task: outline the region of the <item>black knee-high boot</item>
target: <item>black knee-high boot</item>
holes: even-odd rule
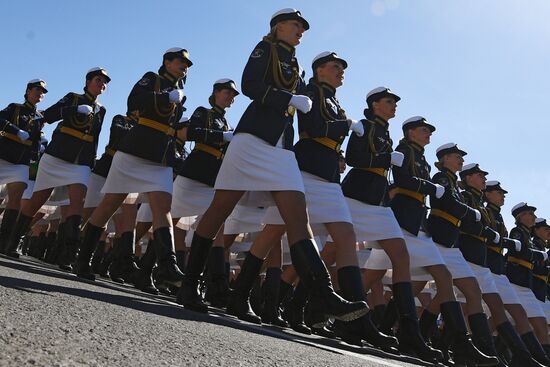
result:
[[[229,293],[229,287],[228,280],[225,275],[225,247],[211,247],[207,262],[207,277],[205,299],[214,307],[222,308],[226,307]]]
[[[97,274],[99,274],[99,271],[100,265],[105,255],[105,249],[106,241],[104,240],[100,240],[96,249],[93,255],[91,263],[91,269],[92,273]]]
[[[19,215],[12,230],[8,241],[5,248],[6,254],[11,257],[15,258],[19,258],[20,255],[17,250],[19,246],[21,239],[27,232],[32,221],[32,217],[19,213]]]
[[[80,226],[82,219],[82,217],[78,215],[72,215],[67,217],[63,228],[65,233],[64,236],[64,243],[65,245],[63,251],[58,259],[58,264],[60,269],[65,271],[72,272],[72,264],[75,260],[79,245],[80,235]]]
[[[229,295],[227,303],[227,313],[236,316],[242,320],[258,324],[261,324],[261,318],[254,313],[250,305],[249,298],[252,287],[260,272],[263,263],[263,259],[258,258],[249,252],[244,261],[239,274]]]
[[[507,364],[511,367],[531,367],[540,366],[540,364],[534,361],[529,350],[524,342],[510,322],[507,321],[497,326],[497,330],[499,338],[506,346],[511,351],[512,355],[511,361]]]
[[[202,237],[195,232],[192,241],[185,270],[185,275],[180,289],[177,295],[177,302],[183,305],[184,307],[193,311],[205,313],[208,311],[208,307],[199,292],[198,288],[202,272],[204,271],[206,261],[211,247],[213,243],[212,239]]]
[[[483,353],[488,356],[498,356],[494,342],[493,336],[488,323],[487,317],[485,313],[476,313],[478,314],[469,315],[468,318],[469,323],[473,341],[475,346]]]
[[[180,287],[184,276],[183,274],[177,265],[177,262],[174,245],[171,231],[169,227],[162,227],[153,231],[154,239],[154,249],[157,260],[156,279],[161,283],[171,286]]]
[[[113,249],[113,259],[109,269],[110,278],[114,281],[120,283],[133,283],[135,275],[138,269],[138,268],[133,259],[134,253],[134,231],[129,231],[121,234],[117,244]]]
[[[19,211],[15,209],[5,209],[3,213],[2,223],[0,225],[0,251],[5,254],[7,254],[7,246],[11,233],[18,216]]]
[[[412,284],[408,282],[393,283],[393,294],[399,315],[399,324],[396,335],[399,342],[399,350],[404,353],[414,355],[425,361],[432,362],[442,361],[443,357],[441,351],[432,348],[428,346],[422,337],[420,330],[412,288]]]
[[[472,365],[477,366],[497,366],[500,360],[494,356],[488,356],[484,354],[475,347],[467,333],[467,326],[459,302],[453,301],[441,303],[441,313],[447,330],[450,334],[451,344],[451,349],[453,353],[453,359],[455,364],[468,366]]]
[[[56,264],[59,254],[64,247],[63,242],[64,244],[64,231],[63,229],[65,224],[64,223],[60,223],[56,232],[56,237],[53,245],[50,250],[46,253],[45,258],[45,262],[52,264]]]
[[[379,326],[382,320],[385,313],[386,308],[386,304],[378,304],[380,305],[375,305],[371,310],[371,319],[374,325],[379,329]]]
[[[54,248],[57,234],[56,232],[48,232],[46,238],[44,252],[41,258],[45,262],[48,256],[48,255],[53,249]]]
[[[282,315],[283,319],[287,322],[292,329],[300,333],[310,335],[312,330],[304,323],[304,311],[309,295],[306,287],[303,282],[300,281],[294,290],[292,296],[288,301],[284,303],[284,307]]]
[[[156,263],[156,257],[154,249],[154,239],[149,239],[146,250],[138,262],[139,269],[136,273],[134,281],[134,286],[144,292],[156,295],[159,294],[159,291],[154,284],[152,277],[153,269]]]
[[[38,241],[38,236],[31,235],[27,235],[23,240],[21,251],[22,254],[28,256],[35,257],[36,248]]]
[[[34,255],[34,257],[38,259],[42,259],[45,253],[47,247],[48,241],[48,236],[46,232],[41,232],[39,235],[36,251]]]
[[[263,304],[263,310],[261,314],[262,322],[275,325],[281,327],[286,327],[289,325],[280,317],[279,305],[281,278],[282,270],[278,267],[267,268],[265,280],[262,286]]]
[[[376,347],[383,349],[387,349],[397,347],[397,339],[391,336],[386,335],[380,332],[372,322],[370,313],[355,320],[345,323],[339,322],[335,331],[343,340],[349,343],[361,346],[363,340]],[[359,267],[355,266],[348,266],[338,269],[338,282],[340,286],[340,291],[345,299],[351,301],[365,301],[365,294]]]
[[[368,311],[368,306],[364,301],[350,302],[337,295],[333,288],[328,271],[320,256],[317,248],[312,239],[304,239],[290,246],[290,251],[292,262],[301,280],[307,288],[310,295],[311,308],[314,313],[324,314],[330,317],[343,321],[351,321],[365,315]]]
[[[91,269],[90,262],[93,254],[97,247],[100,238],[103,233],[104,228],[96,226],[88,222],[85,229],[83,240],[75,263],[74,272],[78,277],[94,281],[95,280],[95,276]]]
[[[113,260],[113,253],[114,253],[118,243],[119,239],[113,236],[110,240],[110,245],[106,252],[105,253],[103,258],[98,268],[98,273],[101,277],[105,278],[109,278],[109,268]]]
[[[438,315],[433,314],[426,309],[424,309],[420,317],[419,321],[419,325],[421,334],[425,341],[429,343],[434,333],[437,326]]]
[[[378,329],[383,333],[387,335],[393,335],[394,333],[393,329],[397,322],[399,318],[399,313],[397,307],[396,301],[394,296],[389,301],[385,308],[384,313],[379,324]]]
[[[533,332],[529,332],[522,335],[521,334],[521,338],[531,354],[532,358],[536,360],[537,362],[546,366],[550,366],[550,362],[547,356],[543,347],[539,342],[537,338]]]

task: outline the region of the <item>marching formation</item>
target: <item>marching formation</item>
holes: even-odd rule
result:
[[[463,164],[467,153],[453,142],[438,147],[435,175],[423,152],[437,128],[419,115],[402,122],[403,135],[395,145],[387,129],[402,98],[384,86],[368,91],[363,119],[349,118],[335,95],[349,63],[334,52],[322,52],[311,61],[312,77],[307,81],[294,52],[310,24],[296,9],[283,9],[272,15],[269,33],[253,48],[242,75],[241,90],[251,101],[234,130],[224,116],[240,92],[232,79],[217,79],[207,102],[186,118],[184,83],[192,63],[188,50],[176,47],[165,51],[159,72],[146,72],[135,84],[128,98],[126,114],[113,117],[108,143],[100,159],[95,158],[106,109],[97,101],[112,79],[104,68],[91,68],[85,75],[84,94],[70,92],[44,111],[37,108],[47,90],[45,81],[36,78],[27,84],[23,103],[12,103],[0,112],[0,179],[2,209],[0,249],[8,257],[33,256],[92,282],[98,276],[130,284],[147,293],[173,295],[185,309],[205,313],[213,306],[248,322],[270,324],[307,334],[314,333],[358,346],[369,345],[389,352],[414,356],[427,362],[474,366],[550,366],[550,300],[548,247],[550,224],[535,215],[536,208],[523,202],[513,206],[514,227],[509,232],[500,213],[507,192],[498,181],[486,181],[487,173],[477,163]],[[58,124],[49,141],[41,131],[45,124]],[[345,156],[340,147],[349,134]],[[187,152],[185,142],[193,142],[193,150]],[[297,114],[298,137],[292,125]],[[341,179],[347,163],[352,169]]]

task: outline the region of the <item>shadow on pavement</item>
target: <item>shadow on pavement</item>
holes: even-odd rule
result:
[[[102,281],[90,281],[82,280],[71,274],[52,269],[42,267],[42,264],[29,261],[8,260],[0,257],[0,266],[26,272],[60,279],[85,283],[98,287],[126,293],[125,295],[120,295],[91,290],[44,283],[30,280],[4,276],[0,276],[0,286],[26,292],[44,295],[51,295],[51,293],[61,293],[69,295],[112,304],[133,309],[139,311],[176,319],[203,322],[239,329],[257,334],[286,340],[340,354],[344,351],[360,354],[366,354],[388,359],[420,365],[429,365],[421,361],[410,357],[390,354],[370,347],[363,348],[349,345],[336,340],[314,336],[303,336],[288,329],[282,329],[272,326],[260,326],[240,321],[236,318],[227,315],[220,310],[213,309],[208,315],[189,311],[176,304],[169,304],[174,300],[168,297],[150,295],[124,285],[112,284]]]

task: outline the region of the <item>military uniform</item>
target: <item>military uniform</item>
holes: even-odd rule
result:
[[[367,108],[364,112],[365,119],[360,120],[364,128],[364,134],[360,137],[353,133],[349,139],[346,151],[346,163],[353,168],[342,181],[342,189],[351,212],[355,231],[358,241],[368,241],[368,247],[379,248],[378,240],[394,238],[403,238],[403,234],[391,209],[384,205],[388,192],[388,173],[391,166],[392,144],[388,128],[390,124]],[[381,87],[370,91],[367,95],[367,103],[385,97],[395,98],[396,102],[401,99],[387,88]]]
[[[521,304],[521,300],[505,274],[506,258],[509,249],[515,248],[516,244],[515,240],[508,238],[508,231],[505,225],[504,220],[500,211],[500,207],[492,203],[488,202],[485,207],[489,220],[489,227],[496,231],[500,236],[500,240],[498,244],[487,244],[487,267],[491,270],[499,294],[504,304]],[[498,181],[487,181],[485,192],[495,190],[500,190],[506,195],[507,191],[503,189]]]
[[[510,237],[521,242],[521,248],[518,252],[515,248],[509,250],[507,259],[506,274],[517,293],[526,312],[528,317],[545,317],[544,311],[531,289],[533,285],[533,270],[535,262],[545,261],[548,258],[545,252],[542,252],[536,249],[531,239],[531,229],[518,222],[515,227],[510,231]],[[522,202],[512,208],[512,215],[516,218],[522,211],[534,211],[537,209]]]
[[[182,161],[180,169],[176,171],[177,176],[174,182],[174,193],[172,201],[171,213],[173,218],[181,218],[191,224],[198,215],[203,215],[214,197],[214,184],[232,135],[229,131],[231,128],[225,117],[225,110],[215,104],[214,95],[215,90],[230,89],[235,96],[239,94],[233,81],[229,79],[220,79],[214,83],[212,96],[210,98],[211,108],[198,107],[190,118],[187,134],[187,139],[195,142],[194,148],[186,159]]]
[[[468,185],[463,181],[465,190],[461,193],[465,203],[470,207],[479,211],[481,217],[479,221],[463,220],[460,226],[459,247],[464,257],[468,262],[474,272],[479,284],[481,290],[483,294],[494,293],[499,293],[492,273],[486,264],[487,246],[496,245],[500,242],[500,236],[497,232],[490,228],[490,218],[483,204],[483,193],[475,188]],[[461,179],[465,180],[466,176],[474,174],[481,174],[485,176],[489,173],[480,169],[478,164],[473,163],[464,166],[460,174]]]
[[[328,84],[319,81],[315,78],[311,78],[307,86],[307,94],[313,102],[311,111],[307,113],[298,112],[298,123],[300,139],[294,147],[297,162],[300,169],[305,188],[306,202],[308,209],[309,221],[315,236],[324,236],[328,234],[325,227],[326,223],[342,222],[351,223],[351,217],[340,185],[339,162],[339,152],[341,145],[348,133],[350,123],[336,96],[336,89]],[[315,58],[312,66],[314,71],[320,65],[332,61],[340,63],[345,70],[347,62],[332,52],[325,52],[320,54]],[[267,224],[281,225],[285,224],[276,207],[269,207],[266,212],[263,222]]]
[[[294,95],[301,95],[305,93],[304,71],[299,65],[295,55],[295,48],[282,41],[275,40],[266,36],[253,50],[244,69],[241,85],[243,94],[252,99],[235,129],[235,135],[226,153],[215,184],[215,189],[228,190],[248,191],[241,203],[250,206],[271,206],[275,204],[268,191],[295,191],[304,192],[302,178],[292,149],[293,141],[293,128],[292,124],[296,108],[290,104]]]
[[[548,265],[548,260],[544,261],[538,260],[533,262],[533,281],[531,289],[539,301],[544,303],[546,299],[548,275],[550,269]],[[533,228],[532,235],[533,233],[532,241],[534,249],[544,252],[547,252],[547,242],[541,238],[536,235]],[[546,225],[547,227],[546,221],[540,221],[535,223],[535,228]]]
[[[465,204],[457,183],[457,177],[455,173],[443,167],[438,167],[439,171],[432,178],[432,182],[441,185],[445,188],[445,193],[441,198],[431,197],[430,200],[431,209],[427,220],[428,231],[431,235],[435,243],[439,245],[440,252],[443,257],[448,268],[454,278],[475,277],[474,273],[464,258],[458,247],[458,242],[460,231],[460,225],[463,220],[476,221],[476,213],[474,209]],[[457,153],[463,156],[468,154],[461,150],[453,143],[449,143],[441,146],[436,150],[436,155],[440,160],[445,154]]]
[[[20,182],[27,183],[26,191],[30,188],[32,194],[31,182],[29,179],[31,159],[34,153],[34,162],[40,152],[41,129],[43,124],[42,115],[33,104],[27,100],[22,104],[12,103],[0,112],[0,188],[5,184]],[[4,247],[10,235],[13,226],[17,218],[18,210],[8,208],[4,210],[0,227],[0,251],[5,252]],[[27,89],[37,87],[41,88],[43,93],[47,93],[45,81],[37,79],[27,82]],[[36,167],[32,165],[33,172]]]
[[[192,64],[188,51],[182,48],[170,48],[163,54],[163,64],[159,70],[159,74],[148,72],[134,85],[128,98],[127,116],[138,121],[120,140],[101,192],[105,194],[120,194],[162,192],[172,194],[173,169],[176,159],[176,131],[184,127],[184,123],[180,121],[184,109],[183,77]],[[140,274],[140,289],[146,289],[152,293],[158,292],[151,281],[151,270],[157,260],[159,267],[159,272],[167,283],[179,286],[183,275],[177,267],[174,247],[170,226],[154,228],[155,255],[150,259],[147,269]],[[121,234],[118,244],[113,250],[113,261],[110,272],[112,279],[128,281],[131,277],[137,284],[138,280],[134,273],[137,268],[133,262],[134,244],[134,231],[128,231]],[[104,228],[88,223],[83,242],[76,264],[76,274],[81,277],[92,280],[96,279],[90,268],[90,260]],[[169,73],[164,63],[178,58],[185,69],[180,79]]]
[[[392,171],[394,180],[395,195],[390,202],[390,206],[402,230],[409,254],[412,280],[432,280],[431,276],[424,271],[414,270],[423,267],[445,263],[435,244],[428,236],[425,223],[427,214],[426,199],[428,195],[436,195],[437,186],[430,181],[430,166],[427,162],[424,155],[424,148],[413,141],[403,138],[395,150],[404,154],[404,159],[401,167],[393,167]],[[367,264],[370,269],[391,269],[390,259],[383,250],[374,248]],[[420,115],[406,120],[403,124],[403,131],[420,126],[427,126],[433,132],[436,128],[431,125]]]
[[[96,161],[91,175],[87,192],[84,204],[84,208],[94,208],[98,206],[104,195],[101,192],[110,168],[114,156],[121,140],[136,123],[135,121],[122,115],[115,115],[112,120],[110,129],[109,140],[101,157]]]

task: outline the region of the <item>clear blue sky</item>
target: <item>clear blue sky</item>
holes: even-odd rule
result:
[[[423,115],[438,127],[426,154],[431,164],[435,159],[435,148],[444,143],[454,141],[468,152],[466,163],[476,162],[490,172],[488,179],[498,179],[509,192],[505,211],[508,227],[513,225],[509,209],[520,200],[539,207],[537,214],[550,219],[548,152],[549,141],[546,111],[549,96],[550,34],[550,2],[543,0],[442,1],[438,0],[408,1],[403,0],[301,1],[144,1],[73,1],[12,1],[0,1],[2,20],[0,35],[2,50],[0,65],[3,75],[0,91],[0,105],[21,101],[27,81],[34,78],[45,78],[50,92],[39,107],[45,109],[70,91],[81,92],[87,69],[96,66],[106,67],[113,79],[100,101],[107,107],[107,114],[98,154],[102,154],[112,116],[126,111],[126,98],[132,86],[148,70],[158,70],[164,50],[176,46],[187,48],[195,65],[191,68],[186,86],[188,115],[199,105],[206,105],[213,81],[225,77],[233,78],[239,86],[243,68],[254,45],[268,32],[270,15],[283,7],[299,8],[311,25],[296,53],[309,78],[312,58],[321,51],[335,51],[349,62],[344,86],[339,89],[338,96],[350,118],[361,119],[366,91],[381,85],[389,86],[402,97],[396,117],[391,123],[391,132],[395,143],[401,138],[401,123],[410,116]],[[226,116],[235,127],[249,100],[241,95]],[[47,136],[54,129],[46,127]]]

